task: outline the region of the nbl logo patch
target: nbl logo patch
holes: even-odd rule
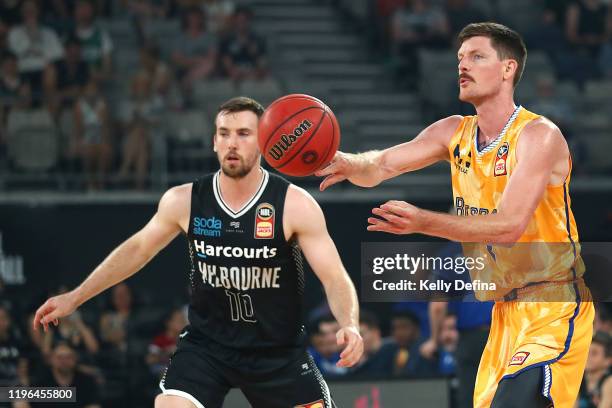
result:
[[[516,365],[523,365],[526,360],[530,354],[529,352],[521,352],[519,351],[513,355],[510,361],[509,366]]]
[[[325,404],[323,399],[306,404],[300,405],[295,406],[294,408],[325,408]]]
[[[275,211],[274,207],[268,203],[261,203],[257,208],[255,214],[255,224],[254,239],[273,239],[274,237]]]
[[[507,175],[507,170],[506,163],[509,151],[509,146],[508,142],[504,142],[499,148],[497,152],[497,155],[494,167],[494,176],[498,176]]]

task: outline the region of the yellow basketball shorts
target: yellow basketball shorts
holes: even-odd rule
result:
[[[499,383],[506,379],[515,377],[527,370],[534,369],[542,371],[542,381],[541,394],[552,402],[555,408],[572,408],[578,395],[592,337],[594,314],[594,308],[588,290],[580,289],[573,302],[528,302],[522,301],[496,302],[493,309],[490,334],[480,362],[474,393],[474,408],[489,408]]]

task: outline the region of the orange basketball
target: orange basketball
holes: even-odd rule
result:
[[[272,167],[289,176],[308,176],[331,161],[338,148],[340,140],[340,131],[338,123],[332,111],[320,100],[311,96],[302,94],[292,94],[280,98],[273,102],[265,111],[259,121],[258,132],[258,139],[259,147],[267,163]]]

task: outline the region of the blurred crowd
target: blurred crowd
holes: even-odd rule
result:
[[[187,321],[185,296],[172,305],[158,305],[143,293],[138,293],[124,282],[110,289],[106,296],[90,302],[47,332],[32,329],[31,320],[37,304],[24,302],[24,296],[18,296],[0,285],[0,386],[16,385],[29,386],[77,386],[82,399],[78,406],[99,407],[130,407],[151,406],[157,387]],[[336,336],[339,326],[325,304],[311,310],[307,317],[308,349],[326,379],[380,380],[396,378],[446,378],[451,381],[451,408],[471,407],[471,397],[479,359],[487,339],[492,304],[484,302],[437,302],[431,303],[407,302],[391,305],[390,313],[363,309],[360,314],[360,329],[364,342],[364,354],[356,367],[346,368],[336,366],[342,346],[338,345]],[[579,399],[575,408],[609,408],[612,398],[612,303],[598,303],[596,307],[595,333],[589,354]],[[26,408],[27,403],[16,407]]]
[[[557,69],[556,73],[559,79],[570,79],[582,85],[588,80],[606,78],[612,78],[612,12],[606,0],[544,0],[542,5],[535,1],[531,10],[538,11],[543,5],[539,24],[534,25],[525,31],[521,30],[530,51],[539,50],[546,52]],[[445,0],[442,7],[436,7],[440,2],[429,0],[377,0],[375,11],[379,41],[386,46],[407,86],[414,87],[419,76],[419,65],[418,50],[423,48],[448,49],[456,46],[455,41],[458,33],[466,24],[494,19],[503,22],[513,16],[501,15],[497,16],[494,10],[481,8],[483,1],[478,4],[472,0]],[[514,26],[512,20],[506,23]],[[410,73],[407,78],[403,78],[406,73]]]
[[[234,4],[231,0],[124,0],[117,2],[102,0],[45,1],[27,0],[2,0],[0,4],[0,160],[5,154],[9,127],[20,119],[14,112],[41,109],[47,110],[53,125],[71,127],[67,141],[62,147],[60,169],[87,173],[86,188],[92,190],[104,188],[112,172],[115,182],[141,189],[146,188],[151,156],[151,140],[154,127],[158,125],[162,111],[188,109],[193,105],[192,94],[194,82],[225,77],[237,82],[247,79],[262,80],[268,75],[265,40],[251,29],[252,9]],[[130,18],[138,42],[132,51],[140,55],[126,82],[125,73],[114,70],[114,52],[117,45],[103,24],[126,15]],[[162,50],[157,37],[150,33],[159,22],[180,22],[180,30],[167,49]],[[112,91],[117,85],[125,87],[118,101]]]

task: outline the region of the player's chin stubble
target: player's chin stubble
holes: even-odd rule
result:
[[[243,158],[239,158],[240,163],[236,165],[233,165],[225,163],[221,166],[223,173],[230,178],[239,179],[243,178],[250,172],[254,165],[254,163],[245,163],[245,160]]]

